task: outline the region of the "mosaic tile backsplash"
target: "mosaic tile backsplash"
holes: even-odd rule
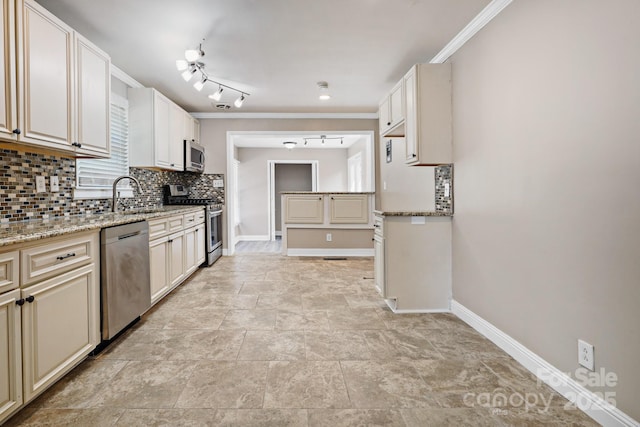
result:
[[[444,213],[453,214],[453,165],[442,165],[436,167],[434,172],[435,176],[435,211]],[[450,187],[449,195],[445,198],[445,183],[449,183]]]
[[[7,149],[0,149],[0,169],[2,173],[0,180],[0,222],[4,223],[8,222],[83,214],[96,214],[109,211],[111,207],[111,199],[74,200],[73,195],[76,169],[75,160],[51,155],[29,153],[21,150]],[[151,208],[163,205],[163,184],[183,184],[192,188],[192,197],[215,198],[219,203],[224,204],[224,188],[213,188],[213,179],[225,179],[222,174],[203,174],[149,170],[138,168],[130,168],[130,174],[139,179],[144,192],[141,197],[134,186],[134,198],[123,199],[122,205],[132,208]],[[47,190],[49,186],[48,177],[54,175],[59,177],[59,192],[36,193],[35,176],[47,176]]]

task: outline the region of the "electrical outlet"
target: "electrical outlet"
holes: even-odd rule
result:
[[[594,371],[594,346],[584,341],[579,339],[578,342],[578,358],[579,364],[592,371]]]
[[[444,182],[444,197],[449,197],[450,195],[450,185],[447,181],[445,184]]]
[[[37,176],[35,177],[36,187],[36,192],[38,193],[42,193],[46,192],[46,183],[45,176]]]
[[[332,240],[332,235],[331,233],[327,233],[326,236],[326,240],[327,242],[331,242]]]
[[[216,188],[220,188],[224,187],[224,181],[221,179],[217,179],[213,180],[213,187]]]
[[[50,176],[50,186],[51,192],[58,192],[59,190],[59,180],[58,176],[53,175],[55,176]]]

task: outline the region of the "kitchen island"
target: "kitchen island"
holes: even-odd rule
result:
[[[373,256],[373,192],[322,192],[293,191],[281,193],[282,213],[282,248],[284,255],[295,256]]]

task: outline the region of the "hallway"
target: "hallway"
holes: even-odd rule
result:
[[[354,426],[359,425],[404,426],[598,425],[580,411],[563,409],[567,401],[544,385],[538,385],[535,378],[501,350],[451,314],[424,314],[394,315],[374,291],[372,259],[327,261],[317,258],[289,258],[274,254],[236,254],[201,270],[152,309],[139,322],[102,353],[87,360],[6,424],[10,426],[56,425],[85,426]],[[529,407],[511,396],[536,397],[538,403]],[[484,407],[483,395],[499,405]],[[507,406],[501,406],[500,394],[508,398]]]

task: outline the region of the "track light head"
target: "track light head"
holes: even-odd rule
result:
[[[210,95],[209,94],[209,98],[215,100],[215,101],[219,101],[221,98],[223,90],[222,86],[219,86],[219,89],[214,93]]]
[[[236,108],[241,108],[243,104],[245,98],[244,93],[241,93],[241,96],[235,100],[234,104]]]
[[[180,59],[178,60],[176,60],[176,67],[178,71],[183,71],[188,69],[189,65],[188,61]]]
[[[191,65],[190,67],[181,74],[182,78],[187,82],[189,82],[195,73],[197,69],[195,65]]]
[[[197,49],[189,49],[185,51],[185,58],[189,63],[195,62],[201,58],[204,57],[205,53],[202,49],[202,45],[201,43]]]
[[[202,79],[194,83],[194,87],[197,91],[201,91],[203,88],[208,79],[203,74]]]
[[[318,81],[317,84],[319,88],[319,99],[322,100],[326,100],[330,99],[330,95],[328,89],[328,83],[325,81]]]

